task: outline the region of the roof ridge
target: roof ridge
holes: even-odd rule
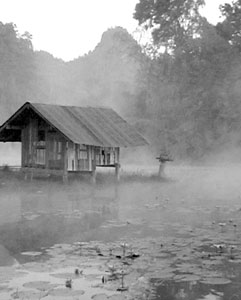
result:
[[[47,105],[52,106],[67,107],[88,108],[104,108],[113,110],[114,109],[109,106],[101,105],[96,106],[86,105],[80,105],[82,106],[76,105],[71,105],[57,104],[37,102],[27,102],[30,104],[37,105],[35,104],[40,105]]]
[[[0,127],[0,141],[4,141],[5,136],[10,134],[7,128],[7,125],[14,121],[20,124],[25,117],[25,110],[28,114],[29,109],[31,109],[40,117],[62,134],[66,139],[78,144],[83,144],[101,147],[103,146],[110,147],[118,147],[139,146],[148,144],[148,142],[129,124],[114,110],[110,108],[91,107],[69,106],[54,104],[45,104],[30,102],[26,102],[6,121]]]

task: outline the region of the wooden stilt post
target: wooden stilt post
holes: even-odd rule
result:
[[[159,178],[163,177],[164,173],[164,171],[165,163],[160,161],[158,174]]]
[[[91,180],[94,185],[96,182],[96,165],[95,160],[93,160],[92,167],[92,171]]]
[[[30,175],[30,180],[32,183],[33,180],[34,172],[33,168],[31,168]]]
[[[119,164],[120,160],[120,150],[119,146],[116,150],[116,157],[115,170],[115,174],[117,182],[121,181],[120,180],[120,162]]]
[[[24,152],[25,150],[25,144],[24,135],[24,131],[22,128],[21,133],[21,167],[23,167],[25,163],[25,156],[24,158],[25,152]]]
[[[121,164],[117,163],[115,165],[115,174],[117,182],[121,181],[120,180],[120,165]]]
[[[164,170],[166,163],[166,162],[170,161],[174,161],[173,160],[170,156],[166,151],[164,153],[162,150],[159,156],[160,157],[156,157],[157,160],[159,160],[159,168],[158,175],[160,178],[164,176],[165,174],[164,175]]]
[[[64,149],[64,163],[63,178],[63,182],[64,184],[68,183],[68,143],[66,140],[64,143],[63,141]]]
[[[115,196],[114,200],[118,200],[119,198],[119,191],[118,184],[115,184],[115,188],[114,192],[115,190],[114,196]]]

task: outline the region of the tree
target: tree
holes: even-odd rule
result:
[[[34,70],[33,63],[33,51],[31,37],[28,33],[20,34],[19,33],[16,26],[12,23],[4,24],[0,21],[0,100],[4,105],[4,109],[2,111],[2,115],[7,111],[10,113],[15,110],[14,104],[18,105],[21,104],[28,99],[31,92],[31,83],[33,79]]]
[[[195,35],[198,31],[201,17],[199,13],[199,7],[205,4],[204,0],[140,0],[135,9],[134,18],[144,27],[151,30],[154,43],[172,49],[183,45],[187,39]]]
[[[140,0],[136,7],[134,16],[145,30],[152,32],[154,53],[151,58],[148,86],[148,91],[150,95],[156,118],[162,121],[159,128],[160,132],[165,128],[165,141],[172,149],[174,145],[178,146],[179,153],[190,156],[201,155],[208,149],[222,136],[224,124],[228,124],[223,117],[231,114],[226,113],[227,93],[227,83],[226,78],[236,62],[236,56],[232,46],[219,32],[217,27],[209,24],[207,20],[199,15],[198,9],[205,1],[185,0],[175,0],[171,1],[157,0]],[[163,45],[167,50],[163,53],[160,49]],[[155,52],[158,47],[159,51]]]
[[[219,34],[220,35],[228,41],[232,45],[240,51],[241,51],[241,0],[237,0],[230,4],[226,3],[226,4],[220,6],[220,9],[222,14],[225,18],[223,22],[218,23],[216,27]]]

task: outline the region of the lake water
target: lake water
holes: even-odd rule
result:
[[[17,179],[8,174],[1,174],[0,187],[0,299],[169,299],[226,299],[234,300],[241,299],[241,237],[240,233],[241,219],[241,187],[240,183],[241,173],[238,166],[202,167],[171,166],[167,168],[165,180],[160,180],[153,175],[154,170],[138,169],[135,174],[122,173],[122,181],[118,184],[101,178],[95,185],[75,180],[66,185],[56,180],[39,180],[35,179],[32,183]],[[72,288],[66,287],[66,281],[71,279]],[[122,286],[124,291],[117,291]]]

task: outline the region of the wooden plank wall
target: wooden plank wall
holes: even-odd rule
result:
[[[21,134],[21,140],[22,144],[21,151],[21,166],[24,167],[28,166],[28,157],[29,147],[28,128],[26,127],[22,129]]]
[[[34,166],[34,164],[36,160],[36,150],[33,143],[37,141],[37,120],[30,118],[29,119],[29,123],[23,128],[21,133],[22,143],[22,166]]]
[[[41,124],[41,130],[45,130],[45,142],[46,150],[45,154],[46,160],[45,169],[53,169],[71,171],[95,171],[96,165],[107,166],[114,166],[119,163],[119,151],[120,151],[119,147],[115,147],[112,156],[113,159],[109,162],[109,158],[107,161],[107,154],[109,151],[108,147],[87,146],[87,157],[86,166],[83,170],[78,168],[79,164],[78,160],[79,158],[80,145],[74,143],[70,141],[66,141],[64,137],[58,132],[50,132],[51,128],[46,124]],[[36,158],[37,152],[36,147],[36,143],[38,139],[38,120],[30,117],[28,124],[25,128],[22,129],[22,167],[37,167],[36,162]],[[62,142],[61,152],[59,155],[55,152],[57,143]],[[105,151],[105,163],[103,160],[102,151]]]
[[[75,171],[76,169],[76,159],[75,157],[76,153],[75,148],[75,144],[73,142],[69,141],[68,144],[68,170],[71,171]]]

